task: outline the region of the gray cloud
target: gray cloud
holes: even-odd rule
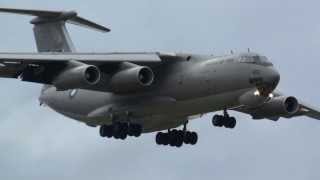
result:
[[[98,135],[98,130],[71,120],[38,105],[37,99],[40,86],[17,81],[1,79],[0,130],[0,179],[129,179],[243,179],[316,179],[320,177],[318,170],[320,160],[318,138],[320,122],[306,118],[284,119],[278,122],[264,121],[253,121],[247,116],[235,113],[239,120],[236,130],[229,130],[211,127],[210,121],[211,115],[206,116],[191,123],[191,129],[199,132],[200,140],[198,146],[179,149],[155,146],[153,134],[148,134],[138,139],[130,139],[124,142],[101,139]],[[233,0],[171,1],[167,0],[159,1],[146,0],[136,1],[113,0],[105,2],[83,2],[72,0],[68,1],[2,0],[0,6],[28,8],[63,9],[76,9],[84,16],[110,26],[113,32],[107,34],[102,34],[70,26],[70,31],[79,51],[129,51],[142,50],[185,51],[221,54],[228,53],[230,49],[245,51],[247,47],[264,54],[271,58],[282,73],[280,89],[289,94],[295,95],[316,105],[320,105],[317,94],[320,90],[318,74],[319,58],[319,42],[320,26],[318,20],[319,14],[317,1],[275,1]],[[0,51],[35,51],[31,26],[28,17],[1,14],[0,18],[1,26]]]

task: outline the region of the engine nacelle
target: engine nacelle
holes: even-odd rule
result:
[[[135,65],[128,68],[122,70],[114,74],[111,78],[110,82],[110,86],[113,92],[117,93],[121,93],[134,92],[139,90],[152,84],[154,80],[154,74],[150,67],[142,66]]]
[[[289,96],[291,97],[279,96],[281,97],[276,97],[271,99],[270,101],[266,103],[256,110],[256,111],[253,115],[255,119],[267,118],[278,117],[287,117],[292,115],[298,112],[299,108],[299,104],[297,99],[295,97]]]
[[[95,85],[100,82],[101,73],[98,67],[92,65],[88,65],[80,62],[70,62],[68,67],[63,71],[54,79],[53,84],[57,89],[58,90],[66,90],[71,89],[84,88]]]

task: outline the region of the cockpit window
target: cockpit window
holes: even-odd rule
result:
[[[238,60],[242,63],[247,63],[260,65],[267,66],[273,66],[273,65],[268,59],[266,56],[252,55],[242,55],[241,57],[240,55],[240,60]]]

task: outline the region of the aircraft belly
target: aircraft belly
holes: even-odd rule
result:
[[[200,114],[222,110],[225,108],[230,108],[236,106],[238,106],[239,101],[238,100],[239,96],[248,91],[250,89],[244,89],[240,90],[213,95],[205,97],[192,99],[193,100],[180,101],[167,105],[162,106],[155,108],[152,110],[145,109],[147,114],[151,113],[152,114],[163,114],[175,116],[189,116],[193,115]]]
[[[203,114],[220,110],[230,107],[238,106],[238,97],[249,89],[244,89],[238,91],[221,94],[187,101],[179,102],[173,105],[166,106],[155,108],[158,110],[153,112],[155,114],[148,116],[151,111],[145,112],[147,114],[143,118],[143,126],[145,127],[144,132],[149,132],[165,130],[172,128],[175,128],[184,124],[189,118],[187,117],[198,114]]]
[[[124,103],[121,105],[117,106],[111,103],[106,103],[106,99],[110,98],[107,92],[99,95],[95,92],[92,95],[90,99],[87,99],[82,97],[77,100],[71,100],[68,98],[69,94],[68,92],[54,92],[55,103],[45,102],[54,110],[68,117],[85,123],[89,125],[96,126],[104,124],[111,124],[112,122],[110,116],[109,107],[113,105],[115,109],[118,113],[123,115],[127,111],[131,112],[134,117],[134,121],[136,121],[143,124],[144,128],[144,132],[149,132],[162,130],[176,127],[183,124],[187,119],[188,116],[221,110],[229,106],[234,106],[238,105],[238,97],[243,93],[248,91],[248,89],[241,89],[243,90],[234,91],[190,100],[184,101],[174,101],[168,98],[157,98],[146,103],[136,104],[132,105]],[[89,117],[89,113],[100,108],[105,109],[105,111],[101,111],[101,115]],[[79,95],[85,95],[78,91]],[[52,101],[52,96],[50,96],[50,100]]]

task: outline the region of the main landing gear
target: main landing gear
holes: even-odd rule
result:
[[[103,137],[111,138],[114,137],[115,139],[119,139],[124,140],[129,136],[140,137],[142,133],[143,128],[142,127],[140,124],[126,123],[119,123],[121,122],[110,125],[102,125],[100,128],[100,136]]]
[[[230,117],[226,110],[224,110],[224,114],[223,116],[219,115],[216,115],[212,118],[212,122],[213,126],[219,127],[223,127],[232,129],[235,128],[236,124],[236,119],[234,117]]]
[[[159,145],[168,145],[177,147],[181,147],[183,144],[187,144],[194,145],[196,144],[198,140],[198,136],[196,132],[191,132],[186,130],[186,125],[185,123],[183,130],[175,130],[177,129],[170,130],[166,133],[161,132],[157,133],[156,138],[156,143]]]

